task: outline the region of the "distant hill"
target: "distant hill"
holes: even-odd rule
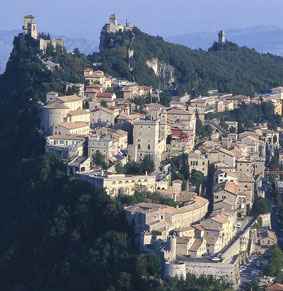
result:
[[[13,38],[21,32],[20,30],[11,30],[9,31],[0,31],[0,73],[4,72],[6,65],[6,63],[12,50],[13,46]],[[68,51],[72,51],[76,48],[78,47],[82,53],[88,54],[93,53],[93,52],[98,50],[98,44],[95,40],[89,39],[76,38],[72,38],[61,35],[56,35],[54,36],[52,35],[53,38],[59,38],[59,37],[64,39],[65,45]]]
[[[262,54],[246,47],[240,47],[236,44],[231,42],[226,42],[224,46],[211,42],[209,51],[191,49],[184,46],[173,44],[165,41],[160,37],[154,37],[144,33],[135,27],[133,32],[119,32],[115,34],[107,34],[103,36],[105,44],[105,48],[102,52],[93,54],[90,61],[102,62],[102,69],[112,75],[134,80],[141,84],[150,85],[158,88],[176,89],[175,94],[182,94],[185,92],[190,92],[194,94],[206,94],[207,90],[213,88],[218,88],[220,92],[228,92],[236,94],[244,94],[253,96],[255,92],[263,92],[273,87],[278,86],[283,84],[283,58],[269,54]]]
[[[241,46],[245,46],[256,49],[257,51],[266,53],[269,52],[273,54],[283,56],[283,30],[275,27],[263,26],[257,26],[244,29],[233,29],[225,30],[227,37],[227,39]],[[168,41],[176,44],[180,44],[195,49],[201,48],[207,50],[211,45],[213,41],[217,40],[217,35],[218,31],[213,30],[202,32],[192,33],[181,35],[170,36],[165,38],[167,42]]]

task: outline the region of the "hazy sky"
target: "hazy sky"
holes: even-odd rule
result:
[[[151,34],[164,36],[177,35],[192,32],[233,28],[240,28],[260,25],[275,26],[283,28],[283,0],[80,0],[5,0],[0,0],[0,30],[21,29],[23,22],[23,16],[27,14],[32,14],[36,17],[36,21],[38,25],[38,31],[50,32],[52,34],[63,35],[77,37],[98,39],[101,28],[104,23],[108,22],[108,18],[111,13],[116,13],[119,17],[119,23],[123,24],[127,18],[131,23],[137,26],[144,31]]]

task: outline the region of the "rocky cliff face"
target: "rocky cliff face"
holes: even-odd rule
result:
[[[100,52],[104,50],[106,47],[107,34],[105,30],[104,29],[103,27],[102,30],[100,34],[100,38],[99,49]]]
[[[152,59],[147,61],[146,64],[146,65],[154,71],[155,75],[163,80],[163,85],[164,83],[165,88],[168,88],[172,86],[172,85],[175,81],[174,74],[175,68],[172,66],[164,62],[157,59],[158,58],[154,58]]]

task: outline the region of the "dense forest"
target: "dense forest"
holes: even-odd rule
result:
[[[220,92],[224,92],[254,96],[254,92],[263,92],[273,87],[281,85],[283,81],[283,58],[269,54],[262,54],[246,47],[241,47],[228,41],[224,44],[214,43],[209,51],[197,50],[193,50],[183,46],[169,43],[164,41],[161,37],[154,37],[144,33],[135,27],[133,32],[119,32],[115,34],[107,34],[105,37],[106,48],[99,53],[95,53],[87,58],[92,62],[102,62],[102,69],[111,75],[136,80],[139,84],[150,85],[162,89],[167,80],[166,73],[164,78],[160,78],[155,75],[153,70],[146,65],[147,61],[156,58],[161,62],[173,67],[175,80],[171,87],[176,90],[175,94],[179,95],[185,92],[190,92],[194,94],[206,94],[208,89],[217,88]],[[128,48],[134,51],[133,57],[128,59]]]
[[[39,122],[36,112],[36,101],[44,101],[47,92],[53,90],[64,93],[64,81],[73,81],[82,78],[83,68],[86,62],[85,58],[77,51],[73,54],[69,54],[64,51],[49,52],[50,56],[61,66],[52,73],[42,62],[43,56],[34,40],[20,35],[14,39],[14,47],[5,72],[0,78],[0,162],[2,166],[0,181],[0,290],[28,291],[33,290],[85,290],[231,290],[230,286],[212,278],[197,278],[189,275],[186,281],[173,279],[161,280],[162,270],[159,256],[138,254],[133,246],[134,234],[126,222],[122,203],[111,199],[104,191],[96,191],[89,185],[67,175],[65,167],[60,159],[52,154],[44,154],[44,140],[39,133]]]

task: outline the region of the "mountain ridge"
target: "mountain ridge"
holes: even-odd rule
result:
[[[269,26],[255,26],[242,29],[229,29],[225,30],[228,40],[236,43],[241,46],[246,46],[250,48],[253,48],[260,52],[267,53],[271,53],[277,55],[283,56],[283,30],[277,27]],[[175,35],[164,37],[165,40],[176,44],[184,45],[188,47],[196,49],[200,48],[206,50],[212,45],[210,44],[217,39],[218,30],[210,30],[206,31],[192,33],[188,33],[179,35]]]
[[[162,37],[147,34],[134,27],[133,32],[104,33],[103,37],[105,49],[99,53],[95,53],[88,58],[92,62],[102,62],[102,67],[100,68],[110,75],[136,81],[140,84],[149,85],[163,90],[165,88],[176,91],[173,93],[179,95],[189,92],[197,95],[201,94],[204,95],[210,88],[218,88],[220,92],[225,93],[242,94],[252,96],[257,92],[265,92],[271,88],[282,85],[283,81],[283,58],[269,54],[262,54],[246,47],[240,47],[236,44],[228,41],[222,45],[215,42],[209,50],[205,51],[201,49],[192,49],[182,45],[173,44],[165,41]],[[165,71],[165,74],[156,74],[161,71]]]
[[[227,29],[226,31],[227,39],[233,41],[241,46],[245,46],[256,49],[258,51],[264,53],[271,53],[277,55],[283,56],[283,29],[271,26],[256,26],[240,29]],[[207,50],[217,38],[217,30],[211,30],[199,32],[189,33],[178,35],[165,36],[164,39],[169,42],[186,46],[193,49],[200,49]],[[72,51],[74,48],[78,47],[82,53],[89,54],[93,53],[94,51],[98,51],[99,41],[99,36],[97,39],[63,36],[65,35],[54,35],[54,38],[63,38],[68,51]],[[0,73],[4,72],[7,60],[8,60],[12,47],[13,38],[21,31],[19,30],[0,30]]]

